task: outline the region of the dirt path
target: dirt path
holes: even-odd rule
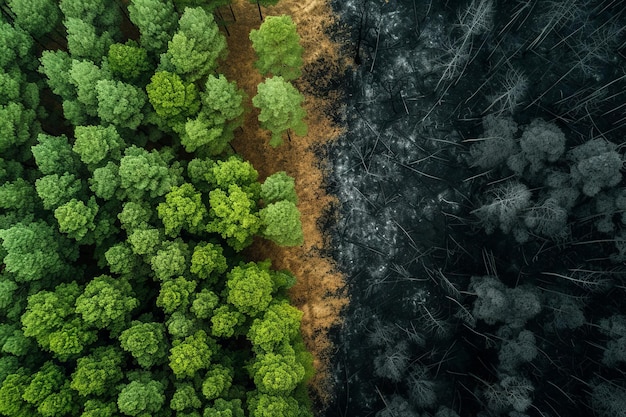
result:
[[[329,213],[335,200],[324,189],[324,165],[314,153],[320,146],[335,139],[342,131],[332,122],[332,118],[339,116],[337,106],[338,92],[329,88],[336,83],[340,71],[338,46],[329,40],[325,33],[332,21],[332,12],[327,0],[298,1],[294,0],[281,0],[277,6],[263,9],[264,16],[271,15],[290,14],[297,25],[305,50],[303,76],[294,83],[306,96],[305,104],[309,134],[303,138],[292,136],[292,140],[275,149],[269,146],[269,133],[259,128],[257,120],[258,111],[252,107],[251,99],[256,93],[256,87],[263,79],[253,65],[256,58],[248,37],[250,29],[258,29],[260,22],[257,6],[245,0],[234,0],[232,7],[237,20],[228,26],[230,33],[228,39],[229,55],[219,70],[246,91],[249,110],[242,130],[238,129],[232,143],[237,152],[253,163],[262,180],[274,172],[285,171],[295,178],[305,238],[303,247],[282,248],[259,238],[247,252],[253,259],[260,260],[270,258],[277,269],[289,269],[298,277],[298,283],[290,292],[293,303],[304,312],[302,327],[305,343],[314,356],[317,375],[311,384],[312,394],[323,403],[330,397],[329,359],[333,352],[333,347],[329,340],[329,330],[340,323],[340,311],[348,303],[343,291],[345,282],[332,260],[322,253],[329,243],[321,227],[321,219]],[[233,19],[228,8],[222,8],[221,12],[226,20]],[[325,90],[319,95],[320,88]]]

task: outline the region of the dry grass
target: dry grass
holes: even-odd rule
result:
[[[323,95],[306,94],[305,104],[309,134],[305,137],[292,136],[292,140],[275,149],[269,146],[269,132],[260,129],[257,120],[258,111],[252,107],[251,99],[256,93],[256,87],[263,79],[253,65],[256,58],[248,38],[249,30],[258,28],[260,24],[257,7],[246,0],[235,0],[232,5],[237,21],[228,26],[230,33],[228,40],[229,55],[219,70],[246,91],[249,110],[243,128],[237,130],[233,145],[237,152],[253,163],[262,180],[276,171],[285,171],[295,178],[305,238],[304,246],[292,248],[282,248],[259,238],[248,250],[248,255],[255,260],[271,259],[276,269],[289,269],[297,276],[298,282],[290,293],[293,303],[304,312],[302,328],[305,343],[314,356],[317,375],[311,383],[312,394],[324,404],[331,393],[329,363],[334,348],[329,339],[329,330],[341,323],[341,311],[348,301],[344,292],[345,281],[331,258],[322,255],[328,240],[320,226],[321,220],[331,209],[336,199],[324,190],[324,163],[315,155],[315,149],[339,136],[341,128],[333,123],[331,117],[340,111],[337,106],[340,93],[326,88]],[[339,76],[345,65],[340,63],[339,47],[325,35],[333,20],[333,13],[327,0],[298,1],[294,0],[281,0],[277,6],[264,9],[264,15],[290,14],[297,25],[305,50],[303,76],[294,83],[302,92],[313,92],[321,86],[327,87],[333,84],[333,78]],[[222,13],[226,19],[231,13],[224,7]]]

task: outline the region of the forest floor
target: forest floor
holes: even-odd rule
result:
[[[228,8],[222,6],[221,11],[231,35],[227,36],[229,55],[218,70],[246,92],[248,112],[242,129],[237,129],[232,145],[237,152],[252,163],[259,173],[261,182],[274,172],[284,171],[295,179],[305,240],[301,247],[280,247],[264,239],[257,239],[246,253],[254,260],[272,259],[273,268],[290,270],[297,278],[297,283],[290,291],[292,302],[303,311],[302,332],[307,347],[314,357],[317,376],[309,383],[315,399],[322,404],[326,403],[332,391],[329,368],[334,348],[330,340],[330,330],[341,324],[341,312],[348,302],[345,290],[345,281],[328,252],[330,240],[322,225],[336,206],[336,198],[326,193],[324,181],[326,166],[320,154],[324,146],[338,137],[343,132],[335,121],[341,118],[339,81],[347,66],[341,62],[340,45],[330,40],[328,34],[334,24],[334,17],[329,0],[312,0],[304,2],[296,0],[282,0],[274,7],[262,8],[263,16],[287,14],[295,21],[304,51],[303,76],[293,84],[306,95],[304,106],[307,112],[308,135],[304,137],[291,136],[291,140],[285,139],[283,145],[276,148],[269,146],[270,133],[260,128],[257,120],[258,110],[252,106],[251,99],[256,93],[256,86],[264,80],[253,65],[256,57],[248,37],[250,29],[258,29],[261,23],[257,6],[247,0],[234,0],[232,6],[236,20],[232,22],[232,16]]]

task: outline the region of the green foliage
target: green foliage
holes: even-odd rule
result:
[[[105,122],[111,123],[117,126],[132,129],[136,129],[143,119],[143,115],[142,110],[146,102],[146,95],[141,89],[129,84],[119,81],[101,80],[96,83],[96,89],[98,101],[98,116]]]
[[[66,18],[76,18],[92,24],[96,24],[109,30],[116,28],[121,22],[120,12],[114,0],[61,0],[59,3],[60,8]]]
[[[129,233],[128,238],[132,251],[136,254],[141,255],[151,255],[155,253],[161,241],[161,234],[158,229],[150,228],[138,228]]]
[[[252,100],[254,106],[260,109],[260,113],[258,117],[262,127],[271,131],[272,135],[270,142],[271,146],[276,147],[282,144],[282,134],[291,128],[298,136],[306,136],[308,128],[303,120],[306,115],[305,110],[300,106],[304,99],[303,95],[297,91],[293,85],[279,76],[275,76],[264,80],[266,81],[258,85],[258,93]]]
[[[257,184],[258,174],[250,162],[242,160],[239,156],[233,155],[224,160],[219,160],[209,166],[205,175],[205,179],[211,186],[216,187],[227,192],[232,184],[237,185],[253,199],[257,200],[259,192],[259,185]]]
[[[120,327],[126,319],[130,316],[130,312],[135,308],[139,306],[139,301],[134,297],[131,285],[124,279],[116,279],[106,275],[102,275],[90,281],[86,286],[83,292],[76,300],[76,312],[80,314],[85,322],[100,329],[105,328],[115,329]]]
[[[204,409],[203,417],[244,417],[244,412],[242,408],[242,404],[240,399],[234,399],[229,401],[219,398],[214,401],[213,406]]]
[[[192,383],[176,383],[176,390],[172,396],[170,403],[170,409],[177,411],[182,411],[186,409],[198,409],[202,406],[202,402],[198,396],[194,387]]]
[[[22,396],[29,385],[30,381],[30,376],[25,375],[24,371],[18,371],[7,376],[0,387],[0,413],[6,416],[29,417],[36,414],[35,410],[23,400]]]
[[[4,155],[10,151],[14,152],[16,147],[29,144],[32,140],[33,136],[37,134],[39,129],[38,124],[35,120],[36,116],[34,111],[26,108],[20,103],[12,102],[6,105],[0,105],[0,151]]]
[[[165,326],[161,323],[154,322],[144,323],[134,321],[131,326],[120,334],[120,343],[122,348],[126,351],[130,352],[139,365],[147,369],[155,365],[163,363],[167,355],[167,346],[165,338]]]
[[[191,303],[190,297],[196,287],[196,282],[186,280],[183,276],[163,282],[158,297],[156,301],[156,305],[162,308],[167,314],[171,314],[177,310],[185,310]]]
[[[232,307],[228,305],[222,305],[214,309],[211,319],[212,326],[211,327],[211,334],[216,337],[223,338],[229,338],[231,337],[240,331],[240,326],[244,324],[245,320],[244,314],[236,310]]]
[[[62,175],[66,173],[71,173],[75,174],[79,172],[80,162],[77,155],[73,152],[68,140],[64,135],[60,136],[52,136],[42,133],[37,136],[38,145],[32,146],[32,153],[35,159],[37,165],[42,174],[46,175],[55,174]]]
[[[4,249],[7,253],[3,260],[6,270],[15,274],[15,281],[20,282],[37,280],[47,277],[54,277],[66,270],[65,260],[75,259],[77,254],[71,245],[64,241],[52,227],[43,221],[27,223],[18,223],[7,229],[0,230],[0,237]]]
[[[226,52],[226,42],[211,14],[200,8],[195,8],[186,8],[178,22],[178,30],[168,43],[167,51],[162,60],[166,67],[171,67],[173,71],[188,81],[197,81],[215,70],[218,59],[224,57]]]
[[[150,66],[146,49],[139,47],[134,41],[130,40],[125,43],[115,43],[110,46],[108,53],[108,61],[111,72],[116,75],[127,81],[135,80],[150,69]]]
[[[130,274],[139,264],[139,259],[133,252],[129,244],[123,242],[111,246],[105,253],[105,258],[109,267],[111,272],[117,274]]]
[[[118,133],[114,126],[77,126],[75,129],[75,141],[72,149],[79,155],[82,162],[89,166],[91,170],[100,165],[105,161],[109,159],[118,160],[121,158],[121,151],[125,147],[125,143]]]
[[[126,190],[128,198],[132,200],[138,201],[148,196],[152,198],[165,195],[169,191],[172,186],[177,185],[180,181],[178,172],[175,168],[171,170],[167,156],[155,150],[149,151],[133,145],[125,150],[124,155],[120,162],[119,174],[122,188]]]
[[[211,191],[209,195],[210,207],[209,215],[211,219],[207,226],[207,231],[219,233],[233,249],[239,251],[252,244],[252,238],[259,229],[261,225],[259,217],[255,214],[256,208],[256,203],[238,185],[233,184],[228,187],[228,192],[218,189]]]
[[[202,384],[202,392],[205,398],[209,400],[213,400],[220,397],[224,397],[227,391],[230,387],[232,383],[233,373],[232,369],[226,367],[218,364],[216,365],[212,365],[208,370]]]
[[[291,417],[308,416],[294,398],[278,395],[271,395],[259,392],[255,392],[248,400],[248,409],[251,417]]]
[[[258,318],[254,320],[248,332],[247,337],[253,345],[253,349],[260,348],[266,352],[274,351],[279,345],[293,341],[299,334],[301,321],[303,313],[299,310],[291,306],[285,302],[272,304],[264,313],[262,318]]]
[[[177,379],[193,378],[199,370],[208,368],[210,364],[210,360],[217,351],[217,345],[203,330],[199,330],[183,340],[175,340],[172,344],[173,346],[170,350],[169,361],[169,365]]]
[[[294,203],[283,200],[271,204],[260,210],[259,215],[262,223],[261,234],[281,246],[299,246],[303,244],[304,240],[300,218],[300,213]]]
[[[255,317],[266,310],[269,306],[272,299],[273,286],[273,282],[267,267],[251,262],[234,268],[227,275],[227,301],[234,306],[241,312],[249,316]]]
[[[148,381],[133,381],[123,387],[120,392],[118,397],[117,404],[120,412],[126,415],[133,416],[146,416],[155,415],[162,407],[165,401],[164,388],[163,384],[153,379]]]
[[[32,380],[22,395],[23,399],[35,407],[41,415],[49,417],[60,416],[76,411],[74,405],[74,399],[75,393],[71,391],[68,381],[64,374],[63,369],[52,362],[46,362],[33,376]]]
[[[94,349],[89,355],[79,358],[76,363],[76,369],[72,375],[71,388],[77,391],[81,396],[96,395],[101,395],[107,392],[123,378],[123,373],[121,368],[124,360],[123,354],[116,346],[104,346]]]
[[[76,93],[76,88],[69,77],[69,73],[72,66],[72,60],[67,52],[60,50],[53,51],[51,50],[44,50],[40,58],[41,65],[38,70],[47,77],[47,84],[54,94],[58,95],[67,100],[75,97]]]
[[[178,238],[177,240],[172,242],[168,241],[163,243],[161,249],[158,249],[157,253],[150,259],[150,264],[154,273],[156,278],[161,281],[164,281],[171,277],[185,275],[188,269],[190,254],[188,245]]]
[[[9,0],[8,4],[15,17],[14,23],[37,38],[49,32],[59,23],[61,14],[56,2],[51,0]]]
[[[286,395],[293,391],[299,383],[303,380],[305,372],[303,366],[297,362],[295,356],[270,353],[265,353],[257,356],[250,368],[251,375],[257,388],[260,392],[272,395]]]
[[[200,102],[197,89],[195,84],[191,82],[185,84],[178,74],[165,71],[158,71],[151,77],[151,81],[146,87],[148,98],[154,109],[159,116],[166,119],[182,120],[197,113],[200,107]]]
[[[172,2],[168,0],[132,0],[128,6],[129,17],[133,24],[139,28],[140,34],[140,43],[143,48],[152,53],[158,54],[164,50],[175,29],[177,21],[176,14]]]
[[[106,31],[98,35],[93,23],[85,21],[81,19],[72,17],[67,17],[64,21],[67,33],[67,45],[71,56],[76,59],[88,59],[98,64],[106,54],[111,44],[114,42],[112,36]]]
[[[98,197],[104,200],[110,200],[117,196],[120,187],[119,168],[114,162],[109,162],[105,165],[94,169],[92,176],[89,180],[90,190]]]
[[[301,75],[302,57],[303,49],[300,45],[300,38],[296,31],[296,26],[289,15],[283,15],[279,16],[268,16],[258,30],[251,30],[249,37],[258,58],[255,65],[263,75],[270,73],[275,76],[281,76],[286,80],[291,80],[297,78]]]
[[[223,152],[234,135],[233,131],[242,124],[244,92],[237,89],[236,83],[230,82],[221,74],[217,77],[209,73],[205,85],[205,90],[200,95],[202,106],[201,111],[195,119],[190,119],[185,123],[184,128],[181,132],[181,143],[187,152],[204,151],[211,155],[218,155]]]
[[[94,230],[96,226],[94,220],[99,208],[93,196],[86,204],[79,200],[73,199],[54,210],[54,215],[58,222],[60,231],[79,242],[84,242],[93,241],[86,234]]]
[[[221,246],[213,243],[206,243],[202,242],[195,246],[191,259],[191,263],[190,272],[192,273],[200,279],[214,282],[218,276],[224,273],[228,269],[227,261],[223,254],[223,250]]]
[[[214,309],[219,305],[219,298],[216,294],[211,291],[207,289],[204,289],[199,292],[196,292],[190,311],[199,319],[206,319],[210,318],[213,314]],[[2,287],[0,280],[0,288]]]
[[[279,171],[267,177],[261,186],[261,190],[260,197],[266,205],[283,200],[297,204],[298,200],[295,188],[295,183],[293,177],[289,176],[285,171]]]
[[[142,226],[146,226],[152,217],[152,211],[149,205],[143,202],[138,202],[130,201],[123,204],[123,209],[117,216],[121,223],[124,230],[131,231]]]
[[[199,329],[199,322],[192,316],[186,314],[186,312],[179,311],[175,311],[166,321],[167,330],[170,335],[175,338],[182,339],[192,335],[194,333]]]
[[[77,198],[83,189],[81,181],[73,174],[50,174],[36,180],[35,184],[37,193],[41,199],[45,209],[54,209],[68,202],[73,199]]]
[[[39,199],[34,187],[27,181],[21,178],[17,178],[15,181],[3,183],[0,187],[0,209],[19,211],[23,215],[31,213],[39,206]]]
[[[157,205],[157,212],[165,227],[165,234],[171,236],[177,236],[183,229],[189,232],[199,234],[206,226],[206,220],[208,213],[204,204],[200,193],[196,191],[193,185],[189,183],[184,183],[180,187],[176,186],[172,187],[170,191],[165,197],[165,202]]]
[[[32,59],[31,50],[34,42],[27,32],[18,27],[14,27],[4,21],[0,21],[0,68],[7,68],[11,65],[20,65],[28,63]]]
[[[118,410],[115,402],[105,402],[97,400],[90,399],[85,402],[83,412],[80,417],[115,417]]]

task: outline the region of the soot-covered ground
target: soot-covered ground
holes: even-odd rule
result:
[[[612,0],[497,1],[350,0],[334,2],[334,8],[352,35],[345,52],[355,57],[346,85],[347,133],[327,150],[332,166],[329,189],[340,198],[339,219],[333,226],[334,255],[348,279],[351,302],[343,326],[336,334],[335,401],[327,408],[326,416],[511,416],[626,416],[626,306],[623,302],[625,286],[626,198],[622,180],[623,136],[626,127],[625,66],[626,15],[624,2]]]

